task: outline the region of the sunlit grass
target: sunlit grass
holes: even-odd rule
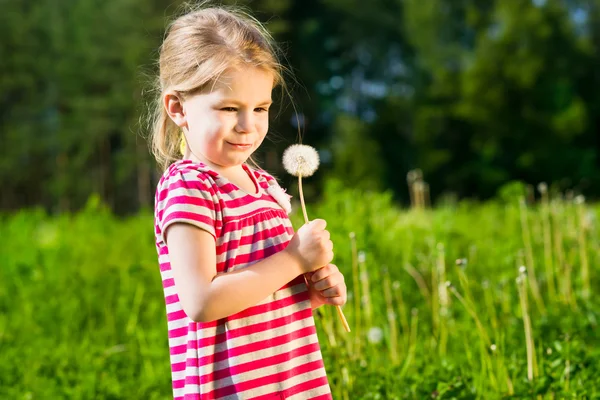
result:
[[[597,208],[582,201],[546,200],[534,205],[513,201],[478,204],[466,202],[434,209],[402,210],[393,206],[389,195],[346,190],[333,183],[328,186],[321,202],[308,210],[312,218],[326,218],[335,246],[335,262],[345,274],[350,297],[344,309],[353,332],[345,333],[333,308],[322,308],[316,317],[327,369],[336,399],[515,398],[594,398],[600,395],[598,320],[598,243]],[[154,244],[152,215],[148,212],[122,220],[114,217],[92,199],[87,209],[75,215],[49,217],[39,211],[24,211],[0,218],[0,312],[0,399],[168,399],[171,395],[165,309]],[[303,219],[297,209],[293,217],[296,227]]]

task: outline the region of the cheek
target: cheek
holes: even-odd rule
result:
[[[258,120],[257,125],[257,130],[263,135],[267,133],[269,126],[269,120],[268,116],[267,116]]]

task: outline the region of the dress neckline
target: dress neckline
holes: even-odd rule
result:
[[[207,172],[216,179],[220,179],[223,183],[227,183],[231,185],[237,190],[242,192],[247,195],[257,198],[259,198],[263,196],[262,188],[257,178],[254,170],[246,164],[242,164],[242,167],[247,174],[251,179],[255,187],[255,193],[251,193],[232,182],[227,178],[214,169],[210,167],[206,164],[202,162],[199,162],[188,159],[177,160],[176,163],[185,164],[191,164],[195,166],[197,170],[203,172]]]

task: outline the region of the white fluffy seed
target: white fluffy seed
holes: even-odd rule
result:
[[[295,144],[288,147],[283,154],[283,165],[286,171],[292,175],[297,176],[308,177],[314,174],[319,165],[319,156],[316,150],[312,146],[297,144]]]

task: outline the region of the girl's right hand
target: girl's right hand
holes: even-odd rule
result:
[[[333,260],[333,244],[330,238],[330,233],[325,229],[326,225],[326,221],[322,219],[316,219],[301,227],[292,238],[285,250],[297,258],[301,266],[301,273],[311,272],[328,264]]]

